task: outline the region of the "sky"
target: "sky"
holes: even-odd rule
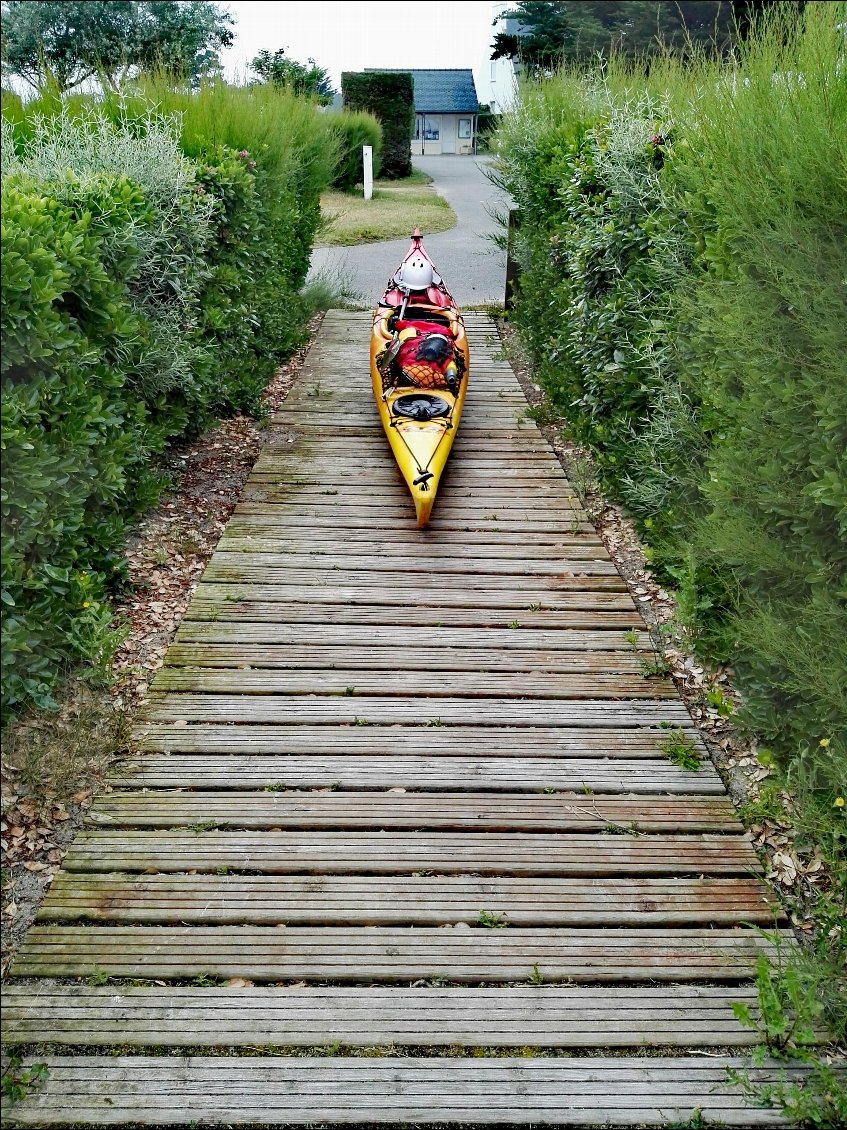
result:
[[[304,63],[310,56],[328,71],[335,87],[340,90],[341,70],[360,71],[367,67],[436,68],[473,68],[479,89],[490,48],[494,5],[486,0],[396,0],[392,3],[340,0],[264,0],[257,2],[236,0],[223,4],[236,18],[234,45],[220,54],[227,78],[242,78],[250,60],[262,49],[273,51],[283,47],[289,57]]]

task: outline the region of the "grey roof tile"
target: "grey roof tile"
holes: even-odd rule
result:
[[[365,72],[386,71],[397,73],[412,73],[414,86],[414,103],[416,112],[443,113],[476,113],[479,105],[471,69],[417,69],[395,68],[365,68]]]

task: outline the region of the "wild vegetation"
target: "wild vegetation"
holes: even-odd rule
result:
[[[659,580],[676,588],[681,616],[695,645],[707,658],[731,663],[743,703],[734,717],[760,741],[759,759],[773,774],[770,787],[790,809],[798,849],[828,862],[831,881],[806,892],[817,905],[819,963],[803,984],[837,984],[846,947],[847,865],[844,797],[847,774],[847,602],[847,310],[843,282],[847,269],[847,82],[845,78],[845,6],[840,4],[775,5],[727,60],[689,46],[688,56],[657,55],[648,68],[615,55],[591,69],[569,67],[524,88],[518,108],[502,122],[496,141],[501,179],[519,205],[520,224],[514,245],[523,271],[514,319],[547,391],[575,438],[592,450],[606,489],[623,501],[637,521]],[[844,1034],[844,1013],[826,993],[830,1030]]]
[[[2,400],[4,474],[2,596],[4,607],[2,683],[5,716],[28,703],[49,707],[55,681],[73,663],[107,664],[114,641],[105,594],[121,581],[123,536],[128,523],[155,500],[162,485],[150,461],[170,439],[199,430],[218,413],[258,411],[261,393],[278,363],[301,342],[306,311],[299,297],[320,215],[320,193],[334,177],[340,137],[312,102],[270,85],[236,89],[214,81],[193,92],[177,89],[166,75],[137,83],[131,94],[93,100],[47,96],[23,106],[14,98],[4,99],[3,131]]]

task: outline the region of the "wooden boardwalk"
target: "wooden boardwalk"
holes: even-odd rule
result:
[[[748,1107],[724,1079],[753,1037],[734,1020],[732,1002],[756,1003],[750,976],[763,941],[752,926],[774,922],[754,852],[671,682],[645,677],[630,637],[650,648],[639,612],[536,426],[520,416],[527,406],[488,316],[467,316],[473,366],[466,413],[430,528],[420,532],[372,405],[367,370],[368,314],[331,312],[259,460],[150,693],[133,756],[92,811],[15,962],[5,997],[4,1040],[50,1065],[46,1083],[3,1114],[6,1126],[413,1124],[597,1126],[661,1125],[701,1116],[731,1126],[779,1124],[777,1112]],[[659,748],[670,730],[683,730],[705,759],[697,773],[674,766]]]

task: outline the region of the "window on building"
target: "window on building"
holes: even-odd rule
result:
[[[440,119],[437,118],[425,117],[424,122],[424,140],[429,141],[436,141],[440,140]]]
[[[490,80],[495,81],[497,77],[497,61],[491,61],[490,70]]]
[[[472,122],[470,118],[460,118],[458,122],[458,138],[462,140],[471,138],[472,134]]]

